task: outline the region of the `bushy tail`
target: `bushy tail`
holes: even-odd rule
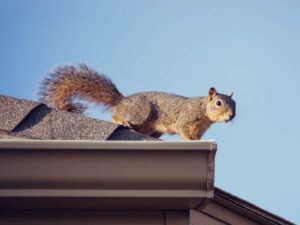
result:
[[[87,107],[80,103],[73,103],[74,98],[85,99],[91,102],[99,104],[109,108],[117,104],[123,97],[113,82],[107,77],[84,64],[80,64],[78,67],[70,66],[62,66],[58,68],[42,81],[38,94],[41,101],[50,106],[63,110],[74,112],[83,112]]]

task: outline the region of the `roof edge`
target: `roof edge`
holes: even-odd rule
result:
[[[272,224],[289,224],[293,225],[294,223],[291,222],[286,219],[274,214],[255,205],[247,201],[229,193],[217,187],[215,187],[214,192],[214,197],[213,201],[225,207],[242,214],[247,217],[252,217],[250,218],[254,219],[258,217],[263,220]]]
[[[217,144],[213,141],[194,141],[190,142],[182,141],[122,141],[94,140],[1,140],[0,149],[16,149],[14,148],[23,149],[73,149],[71,150],[80,149],[104,149],[109,150],[113,149],[136,150],[154,150],[158,149],[163,150],[203,150],[212,152],[216,152],[217,148]],[[214,154],[210,154],[211,161],[215,160],[214,159]],[[214,165],[209,165],[211,170]]]

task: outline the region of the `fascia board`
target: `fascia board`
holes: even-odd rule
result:
[[[57,207],[68,208],[136,208],[193,209],[198,208],[213,197],[214,179],[214,160],[217,147],[215,142],[207,141],[184,142],[130,141],[0,141],[0,208],[53,208]]]

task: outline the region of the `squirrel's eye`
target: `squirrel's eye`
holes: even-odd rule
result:
[[[222,106],[222,101],[221,100],[217,100],[215,104],[216,104],[217,108],[218,107]]]

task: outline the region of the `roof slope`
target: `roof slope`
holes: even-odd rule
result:
[[[288,225],[295,224],[285,219],[267,211],[249,202],[242,199],[223,190],[219,188],[215,187],[214,194],[214,202],[218,204],[239,214],[258,222],[261,224],[284,224]]]
[[[154,140],[154,139],[138,133],[125,127],[113,124],[108,122],[86,117],[82,115],[58,110],[50,108],[43,104],[31,101],[18,99],[0,95],[0,139],[29,139],[52,140]]]

